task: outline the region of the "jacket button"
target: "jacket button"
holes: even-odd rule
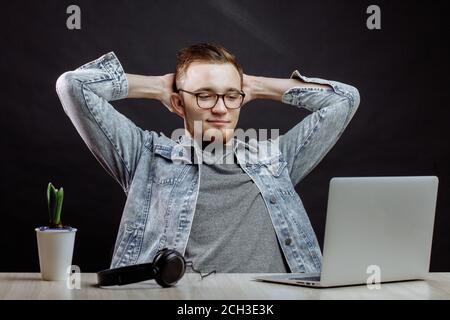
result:
[[[292,243],[292,239],[291,238],[287,238],[285,241],[286,246],[287,245],[290,245]]]
[[[275,204],[277,202],[276,197],[272,195],[270,198],[270,203]]]

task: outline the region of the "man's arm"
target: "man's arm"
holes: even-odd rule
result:
[[[246,75],[244,77],[244,86],[243,91],[247,93],[248,92],[250,93],[250,97],[248,97],[248,100],[258,99],[262,99],[273,100],[282,102],[282,96],[287,90],[296,86],[300,86],[310,88],[322,88],[324,89],[331,88],[331,86],[322,84],[308,83],[301,80],[290,78],[291,79],[276,78],[262,77]],[[249,101],[244,101],[245,103]]]
[[[294,186],[300,182],[323,158],[335,144],[343,132],[358,108],[360,99],[358,90],[353,86],[335,81],[304,77],[296,70],[292,74],[290,79],[278,79],[258,77],[244,77],[244,92],[249,91],[249,99],[271,99],[299,107],[303,107],[312,112],[284,135],[280,136],[279,144],[281,152],[288,163],[287,167],[292,182]]]
[[[113,52],[111,52],[74,70],[63,73],[56,82],[56,90],[65,112],[86,144],[89,149],[104,168],[121,186],[126,194],[131,183],[144,143],[152,143],[155,133],[142,130],[126,117],[115,109],[109,102],[115,100],[127,98],[153,98],[162,100],[158,92],[163,89],[163,81],[157,77],[147,77],[135,75],[126,75],[118,59]]]
[[[127,73],[126,76],[128,81],[129,87],[127,98],[136,98],[155,99],[161,101],[166,107],[169,111],[173,112],[170,100],[171,94],[173,94],[174,74],[172,73],[161,76],[149,76],[130,74]]]

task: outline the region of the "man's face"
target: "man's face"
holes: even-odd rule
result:
[[[219,99],[214,107],[209,109],[203,109],[199,107],[195,96],[185,92],[179,92],[184,108],[185,127],[194,138],[194,121],[201,121],[202,125],[202,137],[204,141],[212,141],[221,138],[223,143],[227,143],[233,137],[234,131],[238,121],[240,109],[227,109],[222,98]],[[179,89],[181,89],[196,93],[199,92],[223,94],[235,91],[242,92],[240,75],[235,66],[229,63],[224,64],[220,64],[200,62],[193,62],[189,66],[180,81]]]

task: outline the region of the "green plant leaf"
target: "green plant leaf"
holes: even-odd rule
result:
[[[56,196],[56,202],[55,213],[53,222],[57,225],[61,224],[61,215],[63,200],[64,196],[64,192],[62,187],[57,191]]]
[[[52,223],[54,219],[55,212],[56,206],[56,190],[52,183],[50,182],[47,189],[47,193],[48,207],[50,223]]]
[[[50,208],[51,198],[50,194],[51,190],[51,186],[52,186],[51,182],[48,183],[47,192],[47,199],[48,211],[50,221],[51,219],[51,210]]]

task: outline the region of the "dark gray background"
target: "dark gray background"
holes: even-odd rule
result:
[[[449,117],[448,56],[444,2],[384,1],[128,1],[56,1],[9,1],[2,4],[2,53],[1,68],[2,108],[1,125],[2,131],[0,271],[39,271],[34,227],[47,224],[46,189],[48,181],[64,188],[63,221],[78,228],[73,264],[79,265],[82,271],[96,271],[108,267],[125,200],[122,190],[102,168],[86,147],[60,105],[55,90],[55,81],[59,75],[110,51],[116,52],[127,73],[159,75],[175,71],[175,52],[184,46],[205,41],[221,43],[236,55],[247,74],[287,78],[295,68],[307,76],[336,80],[357,86],[361,95],[361,107],[337,144],[311,174],[296,186],[322,245],[329,181],[334,176],[435,175],[440,179],[431,265],[431,271],[450,271],[449,200],[449,147],[447,135]],[[307,115],[307,111],[274,102],[252,101],[241,114],[239,128],[279,128],[283,134]],[[156,100],[121,100],[112,104],[141,127],[170,135],[173,130],[183,126],[181,119],[170,113]],[[366,7],[378,3],[382,12],[382,30],[371,31],[366,28]],[[66,28],[66,7],[74,3],[81,7],[81,30],[71,31]]]

